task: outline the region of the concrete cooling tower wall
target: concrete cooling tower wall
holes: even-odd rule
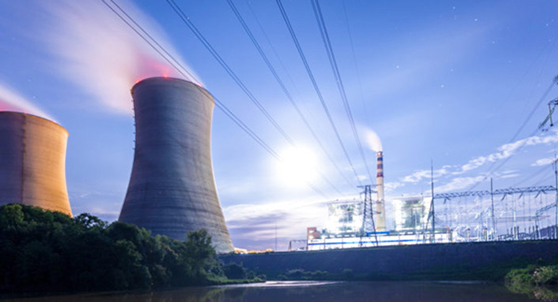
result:
[[[68,133],[64,128],[52,121],[28,114],[13,112],[0,112],[0,205],[12,203],[22,204],[40,207],[48,210],[60,212],[72,216],[66,185],[65,170],[65,161]]]
[[[216,190],[211,159],[210,142],[211,126],[214,101],[211,95],[204,89],[190,82],[171,78],[148,78],[136,84],[132,89],[136,126],[136,136],[134,160],[131,178],[119,221],[131,223],[149,230],[154,234],[166,235],[174,239],[185,240],[188,232],[205,228],[211,236],[213,244],[219,253],[233,252],[233,247],[225,223]]]

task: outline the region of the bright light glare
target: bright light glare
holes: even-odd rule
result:
[[[317,173],[316,169],[317,165],[317,159],[315,154],[310,149],[302,147],[291,147],[284,150],[280,154],[282,161],[277,164],[277,169],[278,177],[283,184],[289,186],[305,186],[307,182],[310,182],[316,179]]]

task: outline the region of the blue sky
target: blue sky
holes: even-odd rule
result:
[[[546,104],[558,95],[558,87],[550,85],[558,72],[558,28],[557,1],[319,1],[348,101],[371,173],[375,174],[375,153],[367,141],[368,131],[375,131],[383,143],[387,200],[404,195],[416,195],[429,190],[430,161],[434,163],[437,191],[461,191],[471,189],[487,189],[492,176],[496,188],[554,184],[553,173],[550,166],[558,136],[556,131],[534,132],[547,113]],[[289,240],[304,238],[306,227],[325,225],[327,202],[358,198],[357,184],[373,183],[368,176],[343,105],[313,11],[311,1],[282,1],[286,12],[355,169],[357,180],[334,134],[275,1],[232,0],[272,65],[339,169],[329,160],[296,112],[240,24],[226,0],[176,2],[230,68],[296,144],[296,149],[276,130],[165,1],[106,1],[114,8],[117,3],[195,75],[196,79],[282,157],[293,159],[290,170],[278,162],[216,107],[214,114],[212,141],[213,164],[221,203],[234,245],[249,248],[273,248],[277,229],[278,249],[285,249]],[[101,1],[25,1],[0,1],[0,109],[24,110],[56,120],[70,132],[66,168],[70,201],[74,214],[89,212],[110,221],[118,218],[131,172],[134,132],[129,90],[136,80],[150,76],[180,76]],[[318,194],[298,178],[302,175],[324,194]],[[324,175],[336,188],[332,188],[320,175]],[[525,128],[515,135],[526,120]]]

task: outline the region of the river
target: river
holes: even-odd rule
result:
[[[131,302],[162,302],[183,301],[190,302],[251,301],[341,301],[345,302],[362,301],[387,301],[391,302],[424,301],[450,301],[454,302],[465,301],[507,301],[536,301],[533,295],[529,296],[510,292],[505,286],[493,283],[471,282],[330,282],[308,281],[270,281],[265,283],[252,284],[188,288],[149,292],[119,292],[97,293],[28,298],[8,299],[4,301],[44,301],[48,302],[63,301],[97,301],[118,302],[122,301]]]

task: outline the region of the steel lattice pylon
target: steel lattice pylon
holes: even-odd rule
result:
[[[372,203],[372,192],[371,185],[361,186],[364,188],[364,192],[361,193],[364,195],[363,202],[363,217],[361,234],[359,244],[362,248],[363,244],[364,237],[368,237],[367,234],[367,230],[373,233],[375,238],[376,246],[378,246],[378,241],[377,237],[375,224],[374,219],[374,215]]]

